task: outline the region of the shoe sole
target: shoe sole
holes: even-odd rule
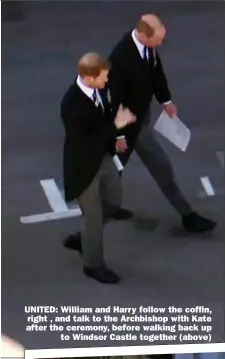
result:
[[[83,274],[88,278],[92,279],[100,283],[105,284],[109,284],[114,285],[119,283],[120,281],[120,279],[116,281],[110,282],[112,281],[104,281],[96,278],[92,276],[85,273]]]
[[[217,224],[216,224],[210,228],[204,229],[192,229],[185,227],[184,227],[188,232],[195,233],[203,233],[210,232],[214,230],[216,228]]]

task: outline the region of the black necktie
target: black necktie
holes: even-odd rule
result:
[[[95,89],[92,96],[93,101],[96,107],[98,107],[100,105],[103,111],[104,111],[104,106],[101,101],[102,100],[101,96],[99,100],[99,98],[100,94],[99,96],[96,89]]]
[[[97,93],[96,88],[93,93],[92,98],[95,104],[97,103],[98,105],[98,102]]]
[[[148,47],[144,46],[143,53],[143,59],[147,64],[149,61],[148,55],[149,55]]]

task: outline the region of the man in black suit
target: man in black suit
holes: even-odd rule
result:
[[[118,108],[121,103],[130,109],[137,117],[137,121],[128,128],[121,131],[121,137],[117,142],[117,146],[123,154],[119,158],[125,166],[133,150],[135,150],[141,160],[155,180],[165,196],[181,217],[183,226],[189,231],[200,232],[213,230],[217,223],[202,217],[193,211],[191,207],[182,194],[176,183],[172,166],[166,154],[154,137],[153,132],[149,127],[150,104],[154,95],[170,117],[177,114],[177,108],[173,102],[161,61],[157,50],[164,40],[166,33],[166,29],[158,17],[153,14],[142,15],[135,30],[129,31],[115,47],[112,52],[109,58],[112,66],[109,76],[109,86],[111,91],[114,110]]]
[[[74,248],[82,253],[84,264],[84,273],[88,276],[105,283],[115,283],[119,282],[119,277],[105,266],[103,252],[103,223],[102,202],[107,202],[121,211],[126,211],[120,208],[121,200],[121,189],[119,175],[113,160],[115,153],[115,146],[117,131],[136,120],[129,110],[120,107],[114,117],[107,99],[107,94],[104,90],[110,65],[108,61],[104,60],[97,54],[90,53],[83,56],[78,64],[78,76],[76,80],[65,94],[61,104],[61,116],[64,124],[66,135],[64,146],[64,184],[66,201],[77,199],[83,214],[84,224],[81,238],[72,238]]]

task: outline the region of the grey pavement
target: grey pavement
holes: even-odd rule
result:
[[[63,348],[65,344],[56,333],[29,333],[25,331],[26,319],[24,312],[24,305],[74,305],[97,307],[117,304],[125,307],[145,305],[188,307],[194,305],[205,305],[213,310],[213,341],[224,341],[224,170],[215,153],[224,151],[224,122],[223,4],[218,2],[144,2],[140,1],[70,2],[40,2],[33,1],[22,3],[22,12],[17,9],[6,13],[2,26],[2,331],[20,342],[27,348]],[[62,248],[62,239],[69,233],[79,230],[80,218],[26,225],[20,223],[20,217],[50,211],[49,206],[39,183],[41,179],[52,178],[58,181],[62,180],[62,162],[63,130],[59,116],[60,99],[75,76],[76,61],[83,52],[95,50],[107,54],[126,29],[131,28],[142,12],[158,10],[168,27],[168,38],[162,50],[162,55],[173,93],[180,110],[180,116],[192,130],[192,140],[186,153],[181,153],[164,139],[159,140],[170,155],[181,187],[196,210],[218,221],[218,226],[214,233],[205,236],[187,235],[180,227],[180,219],[167,202],[137,157],[133,155],[124,173],[124,204],[135,212],[135,218],[128,222],[113,222],[107,225],[105,232],[106,257],[109,265],[124,278],[119,286],[112,287],[99,284],[82,276],[82,263],[80,257]],[[71,340],[66,342],[66,347],[144,344],[139,342],[76,342]],[[216,191],[216,196],[200,198],[199,194],[203,189],[199,179],[208,175]],[[153,119],[160,115],[159,105],[153,104]]]

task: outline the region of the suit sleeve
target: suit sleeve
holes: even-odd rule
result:
[[[112,67],[109,73],[109,81],[108,83],[111,95],[111,96],[113,115],[115,117],[117,113],[119,106],[121,105],[124,107],[129,108],[128,103],[129,103],[127,98],[126,97],[128,93],[127,87],[129,82],[129,78],[124,67],[122,64],[118,65],[119,64],[114,64],[112,60]],[[124,136],[124,131],[126,127],[125,128],[118,130],[117,129],[116,136],[117,138],[123,136]]]
[[[161,60],[159,55],[156,51],[156,59],[155,57],[156,63],[153,75],[153,92],[155,97],[160,104],[162,104],[168,101],[172,101],[172,97],[169,89],[168,84]]]
[[[109,82],[108,82],[112,98],[113,115],[114,114],[115,116],[120,104],[125,105],[126,99],[125,100],[126,90],[126,83],[125,78],[126,74],[122,66],[114,65],[114,63],[111,69],[110,68],[109,77]]]

